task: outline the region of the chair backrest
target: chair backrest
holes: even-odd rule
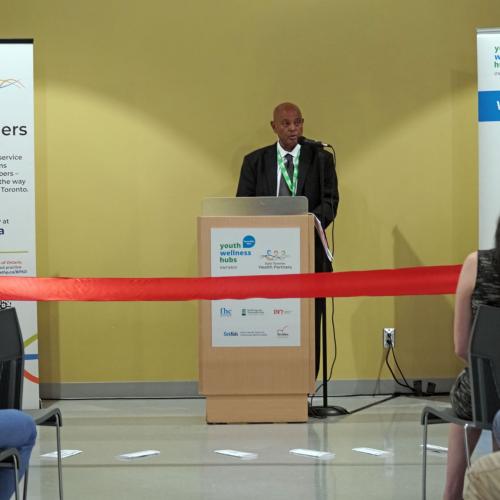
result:
[[[500,308],[482,305],[478,309],[472,328],[469,352],[469,364],[471,383],[473,419],[481,428],[490,428],[495,414],[500,408]]]
[[[24,366],[24,348],[21,330],[15,308],[0,309],[0,409],[21,409],[22,405]]]

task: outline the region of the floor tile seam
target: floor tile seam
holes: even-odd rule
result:
[[[84,464],[64,464],[62,469],[91,468],[117,468],[124,467],[128,468],[133,467],[151,468],[164,467],[180,468],[209,467],[308,467],[327,467],[331,468],[336,467],[350,467],[354,468],[359,467],[393,468],[404,467],[421,467],[422,463],[418,462],[378,463],[366,463],[340,462],[333,460],[328,462],[298,463],[277,462],[241,463],[207,463],[203,462],[197,463],[173,463],[169,462],[155,463],[106,463]],[[30,470],[35,469],[46,469],[57,468],[57,464],[30,464]],[[441,463],[427,463],[427,467],[442,467],[446,466],[446,461]]]

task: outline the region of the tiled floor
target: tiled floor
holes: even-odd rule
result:
[[[204,399],[64,401],[55,402],[63,412],[63,449],[80,449],[83,453],[63,460],[65,499],[182,499],[197,500],[284,499],[288,500],[401,499],[421,499],[421,436],[420,415],[422,407],[430,403],[429,399],[400,397],[351,415],[320,420],[312,419],[306,424],[207,425],[204,420]],[[57,499],[57,470],[54,460],[41,458],[39,454],[55,450],[55,431],[49,428],[39,428],[39,439],[32,458],[30,470],[29,499]],[[428,478],[428,499],[440,499],[444,479],[446,456],[433,454],[429,457]],[[302,448],[334,452],[336,457],[328,461],[290,455],[289,449]],[[332,398],[332,402],[352,410],[376,400],[370,397]],[[160,455],[128,462],[117,459],[118,454],[147,449],[160,450]],[[247,461],[215,454],[215,449],[233,449],[257,453],[258,459]],[[430,426],[429,443],[446,446],[447,425]],[[377,457],[351,451],[355,447],[369,447],[392,452],[388,457]],[[446,404],[446,398],[435,398],[432,404]]]

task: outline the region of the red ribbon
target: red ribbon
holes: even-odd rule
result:
[[[306,274],[197,278],[60,278],[0,277],[0,300],[39,301],[175,301],[260,298],[290,298],[424,295],[454,294],[461,267],[459,264],[448,266],[432,266],[383,270]]]

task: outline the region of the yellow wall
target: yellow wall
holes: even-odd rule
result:
[[[38,270],[40,276],[179,277],[196,275],[195,221],[203,197],[234,195],[242,154],[274,140],[268,123],[273,106],[284,99],[296,102],[303,108],[306,134],[336,144],[341,201],[336,227],[337,271],[458,263],[477,246],[477,172],[475,27],[500,26],[499,0],[425,0],[417,3],[399,0],[185,0],[181,2],[114,0],[19,0],[1,5],[0,30],[2,37],[35,37]],[[47,382],[193,380],[197,378],[197,303],[54,303],[39,305],[41,380]],[[336,378],[377,378],[382,359],[381,331],[384,326],[396,326],[398,359],[409,377],[452,377],[458,369],[451,348],[452,296],[429,297],[337,299],[336,326],[339,348]],[[390,377],[383,367],[381,377]]]

